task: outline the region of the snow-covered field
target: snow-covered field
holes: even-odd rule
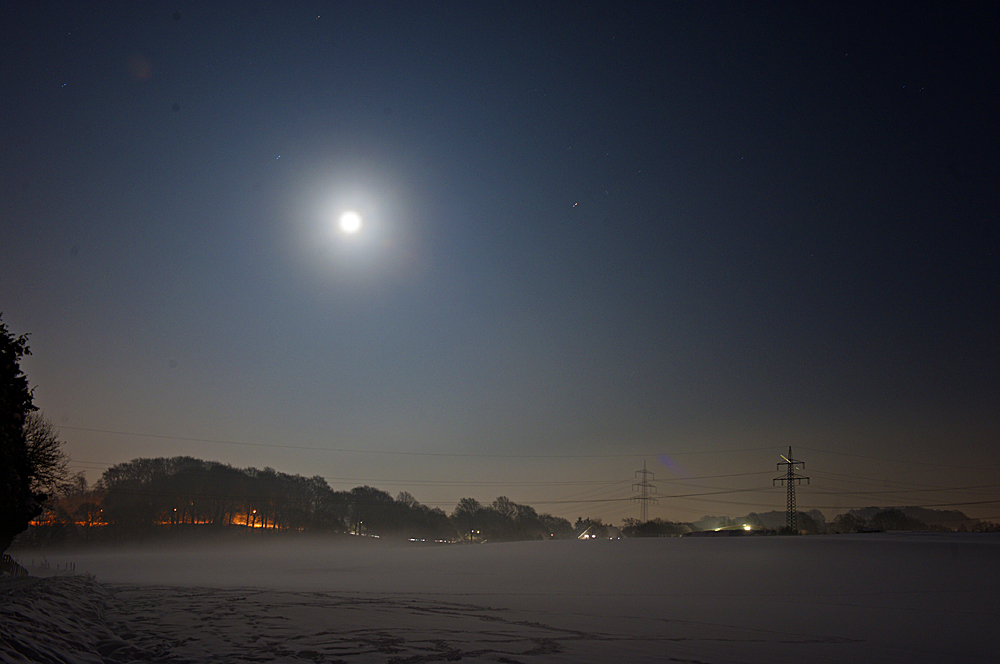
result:
[[[796,662],[1000,662],[1000,537],[995,535],[889,534],[858,536],[709,538],[539,542],[466,546],[404,546],[365,540],[280,543],[44,553],[51,566],[75,563],[78,575],[0,581],[0,661],[7,662],[485,662]],[[18,557],[25,566],[42,553],[21,551]]]

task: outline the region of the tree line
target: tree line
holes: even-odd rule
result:
[[[360,486],[347,491],[333,490],[320,475],[309,478],[283,473],[271,468],[236,468],[227,464],[188,457],[140,458],[109,467],[91,489],[82,478],[50,504],[45,516],[37,520],[25,543],[53,543],[69,539],[125,541],[172,533],[240,528],[292,532],[341,533],[363,536],[444,541],[511,541],[573,536],[573,527],[568,520],[543,513],[502,496],[485,505],[473,498],[461,499],[451,514],[422,504],[406,491],[395,496],[371,486]]]
[[[979,532],[1000,532],[1000,525],[994,523],[971,518],[957,510],[937,510],[916,507],[888,508],[869,507],[849,511],[836,517],[831,524],[830,533],[854,533],[896,531]]]

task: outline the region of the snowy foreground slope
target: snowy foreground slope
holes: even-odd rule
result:
[[[1000,618],[1000,540],[996,535],[916,534],[778,538],[771,537],[541,542],[467,546],[410,547],[371,541],[278,543],[45,554],[51,565],[75,562],[77,571],[95,575],[0,582],[0,661],[5,662],[509,662],[885,662],[1000,662],[1000,646],[995,637]],[[23,564],[39,553],[20,553]]]

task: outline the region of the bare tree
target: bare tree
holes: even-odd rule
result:
[[[71,478],[67,467],[68,455],[64,452],[56,430],[49,420],[39,411],[34,411],[27,414],[24,424],[24,429],[29,467],[31,468],[31,491],[40,492],[50,496],[68,489]]]
[[[80,504],[73,514],[77,523],[83,530],[85,542],[91,540],[91,532],[94,527],[103,523],[103,511],[101,507],[98,503],[90,502],[85,502]]]

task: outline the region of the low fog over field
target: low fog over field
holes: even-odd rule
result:
[[[997,9],[987,2],[461,2],[104,0],[11,3],[0,45],[0,147],[0,544],[34,575],[0,578],[0,663],[353,664],[459,661],[514,664],[1000,662],[1000,533],[971,534],[1000,527],[1000,278],[1000,131]],[[721,529],[739,536],[660,537]]]
[[[102,625],[116,636],[104,661],[203,661],[363,662],[442,661],[523,662],[690,661],[695,662],[994,661],[996,650],[991,638],[998,620],[1000,536],[950,534],[842,536],[799,538],[652,539],[434,546],[396,545],[370,540],[284,542],[44,554],[50,566],[75,563],[76,571],[93,574],[98,586],[73,592],[70,605],[98,593],[107,603]],[[10,621],[10,603],[20,601],[13,591],[4,604],[5,653],[42,638],[29,623]],[[31,586],[31,606],[39,606],[48,584],[89,583],[55,576]],[[47,616],[38,614],[42,634]]]

